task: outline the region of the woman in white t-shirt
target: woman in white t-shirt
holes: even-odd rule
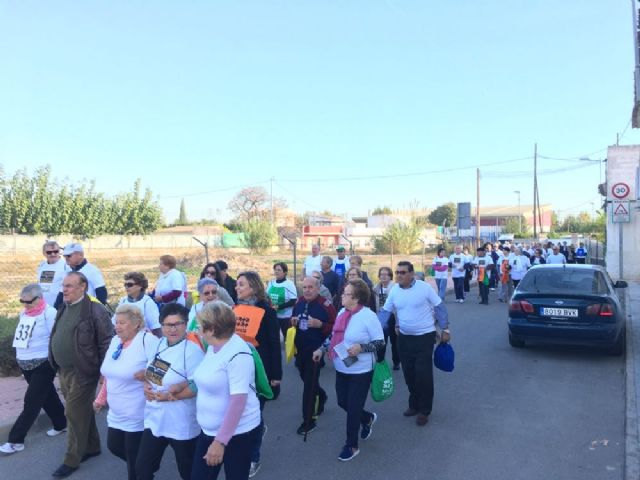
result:
[[[338,315],[333,329],[329,351],[329,356],[333,361],[336,372],[336,393],[338,405],[347,413],[346,441],[338,458],[342,461],[349,461],[359,453],[358,440],[358,432],[361,439],[366,440],[372,435],[372,427],[377,419],[377,415],[364,409],[373,376],[373,370],[378,357],[384,350],[384,337],[381,325],[376,314],[366,306],[369,302],[370,289],[362,279],[349,281],[342,294],[343,308]],[[322,349],[317,349],[313,355],[314,361],[319,361],[322,356]]]
[[[173,303],[177,303],[183,306],[185,305],[185,278],[182,273],[176,269],[177,262],[174,256],[170,255],[164,255],[160,257],[159,265],[160,275],[152,295],[155,301],[159,304],[160,308],[166,304]]]
[[[145,275],[139,272],[129,272],[124,275],[124,287],[127,295],[121,298],[118,305],[131,305],[139,308],[142,313],[144,322],[143,328],[152,333],[158,337],[162,336],[161,327],[159,321],[159,311],[158,306],[150,296],[145,293],[148,286],[148,281]],[[112,318],[112,324],[116,324],[116,314]]]
[[[96,412],[108,405],[107,423],[108,425],[107,446],[112,453],[126,462],[129,480],[136,480],[135,464],[144,428],[144,411],[146,402],[144,392],[144,374],[148,357],[156,351],[159,339],[144,329],[145,321],[140,307],[126,303],[117,307],[115,315],[115,335],[106,353],[100,371],[104,379],[102,386],[93,404]]]
[[[46,241],[43,246],[42,250],[46,260],[43,260],[39,265],[37,271],[37,280],[42,290],[44,299],[49,306],[54,306],[59,293],[62,288],[62,284],[65,273],[66,262],[61,254],[61,248],[56,241]]]
[[[389,293],[395,284],[393,281],[393,272],[391,268],[387,267],[381,267],[378,272],[379,283],[374,286],[373,291],[375,302],[375,309],[376,313],[381,312],[385,303]],[[387,344],[391,344],[393,367],[394,370],[399,370],[400,366],[400,359],[397,346],[396,319],[394,314],[391,314],[386,325],[383,329],[385,344],[385,354]]]
[[[236,317],[232,309],[221,301],[215,301],[207,304],[197,317],[202,338],[209,346],[204,359],[196,370],[188,387],[174,396],[179,399],[191,397],[197,394],[197,420],[202,430],[198,438],[193,463],[192,478],[216,479],[223,464],[226,479],[248,479],[253,449],[261,432],[260,425],[261,421],[260,404],[256,393],[254,360],[248,344],[235,333]]]
[[[148,357],[144,388],[146,400],[144,411],[144,429],[136,462],[136,473],[139,480],[151,480],[159,468],[165,449],[170,445],[174,451],[180,477],[184,480],[190,480],[196,439],[200,431],[196,418],[196,410],[195,399],[175,399],[172,394],[185,388],[188,379],[192,377],[204,354],[200,347],[187,339],[186,332],[189,311],[181,305],[174,303],[165,305],[160,314],[163,336]]]
[[[9,433],[8,442],[0,445],[0,453],[11,454],[24,450],[24,441],[27,433],[43,408],[53,423],[53,428],[46,433],[50,436],[55,436],[66,431],[67,423],[63,407],[53,383],[55,372],[48,360],[48,348],[50,336],[57,314],[56,310],[44,301],[42,288],[37,284],[29,284],[23,288],[20,297],[20,303],[24,305],[24,309],[20,314],[20,318],[14,337],[13,345],[16,349],[17,362],[28,385],[25,393],[23,410],[16,420]]]
[[[437,256],[433,259],[432,263],[432,267],[434,271],[434,275],[436,284],[438,288],[438,294],[443,302],[445,299],[447,286],[448,276],[448,259],[445,255],[445,248],[439,248],[437,252]]]

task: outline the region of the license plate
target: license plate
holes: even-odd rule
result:
[[[562,308],[552,308],[544,307],[540,309],[543,316],[571,317],[578,317],[578,309]]]

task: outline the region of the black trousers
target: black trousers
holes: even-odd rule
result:
[[[470,281],[473,275],[471,271],[467,270],[466,269],[465,273],[463,285],[463,289],[465,293],[469,293],[470,291]]]
[[[317,363],[313,361],[312,357],[313,351],[310,349],[297,353],[295,363],[303,383],[302,410],[303,422],[310,418],[315,418],[321,405],[323,406],[326,401],[327,397],[325,390],[321,388],[319,382],[320,370],[323,365],[323,360]]]
[[[197,439],[193,461],[193,467],[191,480],[216,480],[222,467],[224,467],[225,475],[225,480],[244,480],[248,479],[249,471],[251,462],[250,455],[251,450],[257,439],[261,434],[258,426],[256,428],[248,432],[232,436],[224,450],[223,459],[222,464],[212,467],[207,465],[203,457],[204,457],[209,447],[216,437],[206,435],[203,431]]]
[[[433,374],[433,351],[436,335],[435,331],[421,335],[409,335],[399,334],[398,343],[400,356],[404,378],[409,391],[409,407],[416,410],[421,414],[428,415],[431,413],[434,393]]]
[[[482,303],[488,304],[489,286],[484,284],[483,282],[479,282],[478,284],[479,288],[479,291]]]
[[[336,393],[338,405],[347,412],[347,417],[346,440],[345,445],[353,448],[358,448],[358,441],[360,426],[372,422],[373,414],[364,409],[371,383],[373,371],[365,373],[357,374],[345,374],[340,372],[336,372]]]
[[[107,435],[107,446],[110,452],[117,457],[125,461],[127,465],[128,480],[137,480],[135,468],[136,461],[143,432],[141,431],[133,432],[129,432],[109,427]]]
[[[177,440],[166,437],[155,437],[152,433],[150,429],[144,429],[142,435],[135,466],[138,480],[152,480],[155,474],[159,469],[164,452],[167,446],[171,446],[174,452],[179,473],[182,480],[191,480],[192,465],[197,437],[187,440]]]
[[[517,288],[517,287],[520,282],[520,280],[514,280],[516,279],[512,280],[514,289]]]
[[[389,319],[387,326],[384,330],[385,350],[385,357],[386,355],[386,349],[388,344],[391,344],[392,359],[394,366],[400,364],[400,359],[398,351],[397,343],[396,322],[395,315],[392,314]]]
[[[454,289],[456,300],[459,300],[464,299],[464,284],[465,278],[463,277],[457,277],[459,278],[454,278],[452,279],[454,284]]]
[[[55,372],[48,360],[32,370],[21,370],[28,385],[24,399],[23,410],[16,420],[9,434],[8,443],[23,443],[27,433],[37,418],[42,408],[49,417],[55,429],[62,430],[66,428],[67,422],[62,404],[53,383]]]

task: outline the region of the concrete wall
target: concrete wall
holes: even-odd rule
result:
[[[630,146],[613,146],[608,148],[606,174],[607,196],[607,248],[606,261],[607,269],[614,280],[622,278],[634,281],[640,281],[640,250],[638,246],[640,238],[640,213],[636,199],[637,188],[636,183],[636,170],[640,165],[640,144]],[[630,186],[631,191],[626,200],[630,200],[630,223],[613,224],[611,220],[612,212],[612,206],[611,201],[617,199],[611,194],[612,185],[623,182]],[[620,257],[622,251],[622,275],[620,275]],[[620,232],[622,232],[622,249],[620,249]]]

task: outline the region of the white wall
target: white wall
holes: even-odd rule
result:
[[[640,145],[633,145],[629,146],[613,146],[608,148],[606,173],[607,195],[607,248],[606,261],[607,269],[614,280],[621,278],[628,280],[640,281],[640,250],[638,246],[640,238],[640,214],[636,200],[636,169],[640,164]],[[630,207],[631,219],[630,223],[613,224],[611,220],[612,214],[612,206],[611,201],[615,199],[611,192],[612,186],[620,181],[630,185],[631,191],[627,199],[631,200]],[[620,275],[619,261],[621,251],[619,247],[620,229],[622,229],[622,242],[623,276]]]

